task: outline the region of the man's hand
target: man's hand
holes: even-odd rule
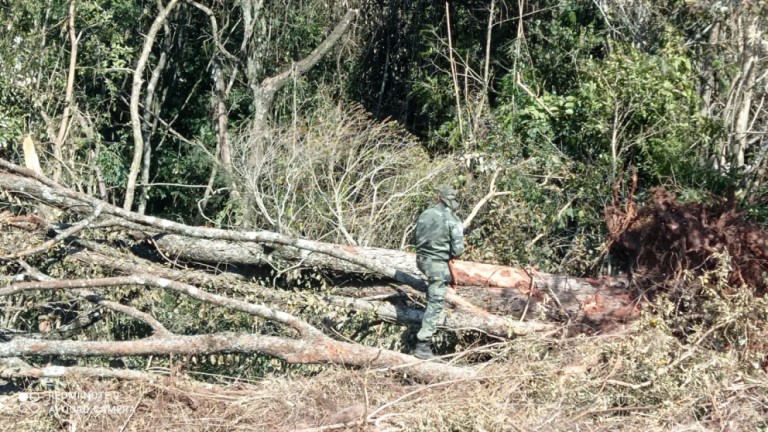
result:
[[[457,280],[453,266],[453,259],[448,260],[448,266],[451,278],[451,284],[450,282],[451,287],[457,291],[458,293]]]

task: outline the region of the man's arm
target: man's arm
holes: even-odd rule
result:
[[[451,249],[450,253],[452,258],[457,257],[464,253],[465,248],[464,243],[463,226],[461,222],[458,218],[454,217],[449,223],[450,245]]]

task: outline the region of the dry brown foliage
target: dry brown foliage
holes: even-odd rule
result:
[[[615,193],[614,205],[606,208],[606,220],[609,230],[609,247],[615,255],[624,257],[630,268],[634,287],[638,298],[647,301],[648,308],[667,320],[673,334],[689,342],[703,343],[717,350],[733,350],[745,361],[761,363],[763,368],[768,367],[765,341],[768,336],[768,310],[765,295],[768,290],[768,232],[745,216],[732,193],[725,197],[712,197],[711,202],[679,202],[672,192],[657,187],[646,205],[637,208],[630,197],[622,210]],[[705,341],[699,338],[705,330],[709,332]]]
[[[426,196],[432,199],[431,187],[451,177],[457,166],[452,158],[433,159],[421,148],[416,139],[395,122],[375,120],[360,107],[329,106],[311,120],[273,131],[269,140],[254,140],[246,133],[237,147],[244,150],[244,154],[235,159],[235,165],[245,182],[245,188],[252,197],[259,224],[281,233],[298,234],[313,239],[353,245],[401,248],[408,244],[412,221],[401,216],[418,213]],[[252,164],[247,154],[259,161],[257,165]]]
[[[640,287],[664,287],[668,289],[678,281],[682,280],[682,273],[688,269],[698,275],[718,268],[720,256],[728,255],[732,267],[725,282],[731,287],[750,286],[760,295],[766,294],[768,269],[768,234],[761,227],[745,218],[732,195],[726,198],[715,197],[711,204],[693,202],[679,203],[673,193],[663,189],[655,189],[650,203],[636,211],[631,203],[624,212],[616,212],[616,206],[607,209],[606,213],[615,248],[628,252],[637,260],[635,276]]]

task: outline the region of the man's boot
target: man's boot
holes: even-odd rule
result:
[[[413,355],[417,358],[423,360],[427,360],[431,359],[435,356],[432,351],[428,342],[423,342],[419,341],[416,346]]]

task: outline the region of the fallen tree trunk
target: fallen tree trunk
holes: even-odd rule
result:
[[[639,305],[625,280],[610,278],[578,278],[504,266],[457,260],[452,263],[456,277],[455,285],[462,286],[461,294],[470,297],[496,297],[488,302],[497,304],[502,303],[517,305],[510,308],[498,307],[504,312],[512,313],[523,311],[533,317],[543,313],[551,319],[562,321],[576,321],[596,325],[630,320],[639,316]],[[154,236],[153,241],[169,258],[208,263],[222,263],[235,266],[250,265],[270,265],[279,268],[294,266],[327,270],[343,273],[372,273],[366,269],[347,261],[289,246],[258,244],[194,238],[172,234]],[[387,249],[341,245],[333,245],[346,252],[376,262],[405,274],[420,275],[415,263],[415,254]]]
[[[88,265],[97,265],[105,269],[127,275],[143,273],[184,283],[214,287],[218,291],[255,294],[264,301],[279,305],[296,299],[287,297],[291,294],[254,283],[248,282],[231,274],[212,275],[201,271],[191,270],[179,270],[153,265],[149,262],[135,258],[131,260],[114,256],[107,256],[96,252],[86,251],[77,251],[70,254],[71,258]],[[472,314],[459,309],[449,311],[441,328],[453,331],[462,330],[476,330],[494,336],[505,337],[551,331],[557,329],[553,324],[512,320],[492,315],[488,317]],[[322,295],[317,298],[330,305],[367,313],[373,313],[378,319],[403,324],[420,324],[424,313],[423,309],[416,309],[401,303],[391,303],[383,301],[369,301],[337,295]]]
[[[0,344],[0,357],[11,357],[36,355],[83,356],[107,356],[112,357],[162,355],[198,355],[218,353],[259,353],[282,359],[291,364],[336,364],[386,370],[397,370],[424,381],[470,378],[474,375],[474,370],[440,363],[420,361],[411,356],[391,351],[338,341],[327,338],[300,340],[262,335],[224,332],[211,334],[189,336],[179,335],[167,338],[152,338],[127,341],[47,341],[35,339],[17,338]]]
[[[136,214],[105,203],[95,198],[65,188],[35,173],[0,159],[0,166],[7,171],[0,174],[0,188],[32,196],[50,205],[91,216],[97,209],[115,220],[145,233],[170,257],[219,264],[260,264],[305,266],[343,272],[363,272],[374,273],[423,290],[424,283],[415,267],[414,255],[405,252],[383,249],[345,246],[293,238],[267,231],[238,231],[189,226],[166,220]],[[526,318],[530,310],[559,321],[588,323],[599,326],[636,317],[639,312],[639,304],[623,282],[610,279],[583,279],[499,266],[461,261],[457,261],[454,266],[458,285],[479,287],[501,298],[525,300],[525,308],[520,318]],[[451,292],[446,300],[478,315],[489,318],[489,314]]]

